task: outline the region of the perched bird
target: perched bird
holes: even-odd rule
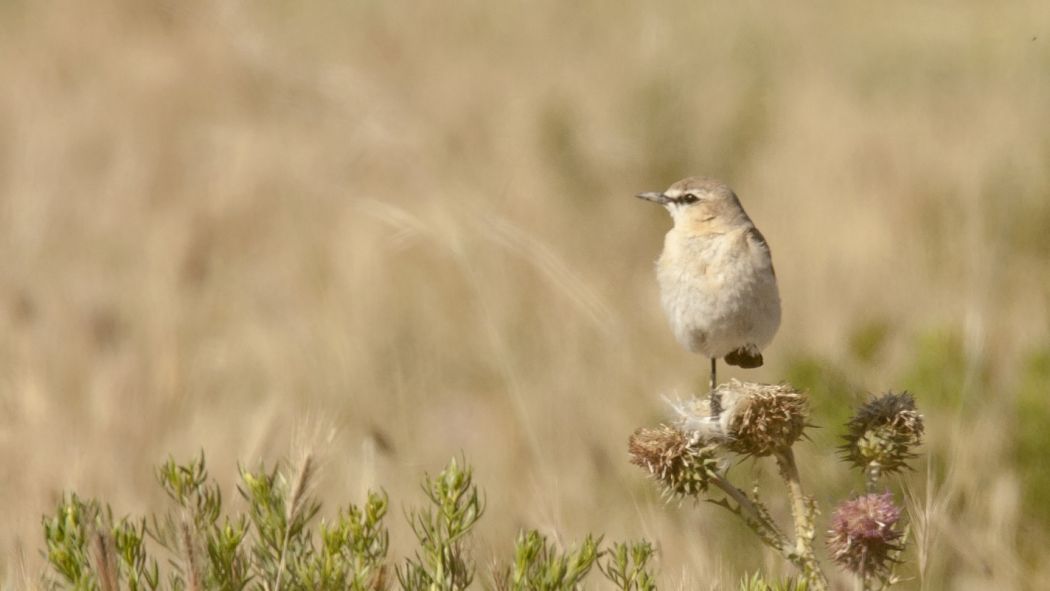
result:
[[[710,385],[712,392],[716,386],[716,360],[723,357],[726,363],[744,368],[754,368],[763,365],[762,351],[774,337],[780,322],[780,299],[769,245],[744,210],[737,196],[726,184],[710,178],[690,177],[672,184],[666,191],[641,193],[636,197],[663,205],[673,218],[674,226],[666,235],[662,253],[657,263],[657,275],[663,306],[677,340],[688,350],[711,359]]]

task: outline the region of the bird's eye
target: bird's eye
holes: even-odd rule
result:
[[[683,203],[693,203],[699,200],[699,199],[696,195],[691,193],[688,193],[682,196],[678,199]]]

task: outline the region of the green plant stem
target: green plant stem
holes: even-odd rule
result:
[[[812,544],[815,533],[814,514],[810,500],[804,494],[795,458],[791,448],[786,448],[775,454],[780,473],[786,484],[790,499],[795,532],[795,546],[794,551],[803,567],[804,574],[813,588],[818,591],[825,591],[828,587],[828,581],[815,557]]]
[[[286,527],[285,535],[282,542],[280,557],[274,583],[273,584],[273,591],[279,591],[280,589],[282,576],[286,568],[286,556],[288,547],[290,540],[290,523]]]
[[[766,525],[765,521],[755,506],[744,492],[729,482],[720,475],[718,475],[712,479],[713,483],[721,489],[735,501],[744,512],[761,524]]]

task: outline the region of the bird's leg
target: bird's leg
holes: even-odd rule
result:
[[[716,393],[716,366],[717,362],[716,358],[711,358],[710,385],[710,400],[711,414],[712,418],[717,419],[720,415],[722,411],[721,404],[721,398],[720,394]]]

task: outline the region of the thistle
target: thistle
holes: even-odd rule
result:
[[[881,476],[897,472],[908,466],[907,462],[916,456],[912,449],[921,444],[924,429],[923,418],[917,411],[914,399],[908,392],[897,394],[889,392],[869,401],[859,408],[856,414],[847,424],[847,433],[844,437],[845,443],[839,448],[844,460],[866,471],[868,491],[872,492]]]
[[[711,476],[717,468],[716,445],[700,437],[688,435],[678,428],[662,425],[656,428],[640,428],[630,436],[628,447],[631,462],[647,470],[652,477],[661,484],[666,497],[683,497],[699,495],[707,490]]]
[[[843,502],[837,508],[832,517],[832,526],[828,533],[827,545],[833,560],[866,581],[874,577],[884,579],[889,576],[889,569],[894,561],[894,553],[901,551],[902,534],[896,527],[901,515],[901,509],[894,504],[892,494],[888,492],[881,494],[869,494]]]
[[[803,394],[788,385],[782,384],[778,385],[747,383],[732,380],[719,386],[715,393],[721,398],[723,409],[720,418],[721,427],[728,440],[724,447],[737,453],[758,457],[768,456],[789,448],[802,437],[808,414],[808,404]]]

